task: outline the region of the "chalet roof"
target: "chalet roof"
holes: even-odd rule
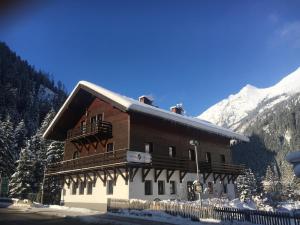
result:
[[[64,113],[68,108],[69,104],[71,103],[78,92],[82,89],[97,97],[106,99],[111,101],[115,103],[117,107],[125,111],[134,111],[150,115],[175,122],[215,134],[229,138],[244,141],[249,141],[249,139],[242,135],[225,128],[215,125],[207,121],[196,118],[178,114],[172,112],[139,102],[139,101],[116,93],[94,84],[86,81],[80,81],[76,86],[67,99],[43,135],[46,139],[54,128]]]

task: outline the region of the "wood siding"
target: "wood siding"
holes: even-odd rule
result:
[[[103,140],[96,145],[96,142],[91,145],[86,145],[86,147],[82,147],[82,149],[80,153],[80,157],[106,152],[106,143],[114,143],[114,149],[124,149],[128,148],[129,144],[129,132],[128,134],[129,126],[129,116],[127,113],[120,110],[114,107],[109,103],[99,99],[95,98],[92,102],[87,109],[87,116],[84,112],[73,128],[77,128],[80,127],[82,121],[90,122],[90,118],[99,114],[102,114],[102,120],[112,123],[112,131],[113,137],[107,140]],[[75,145],[70,141],[66,139],[65,144],[64,160],[72,159],[74,152],[78,150]]]
[[[221,162],[221,154],[225,155],[225,163],[231,163],[230,140],[223,137],[211,134],[189,127],[181,125],[180,124],[138,113],[131,113],[130,126],[130,149],[134,151],[144,151],[144,147],[145,143],[149,142],[153,143],[153,154],[166,155],[167,157],[169,153],[168,150],[169,146],[174,146],[176,149],[176,157],[189,158],[189,149],[195,148],[189,144],[190,139],[195,139],[200,142],[200,146],[197,151],[200,153],[199,161],[205,161],[205,152],[211,152],[211,162]]]

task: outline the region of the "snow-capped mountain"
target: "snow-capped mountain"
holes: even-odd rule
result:
[[[249,84],[244,87],[236,94],[231,95],[227,98],[214,105],[197,117],[213,123],[224,127],[233,129],[237,131],[243,132],[246,127],[255,120],[255,118],[267,109],[269,109],[282,102],[287,100],[295,94],[300,92],[300,66],[297,70],[288,75],[275,85],[267,88],[258,88]]]

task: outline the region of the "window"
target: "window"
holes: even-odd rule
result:
[[[213,183],[212,182],[208,182],[208,190],[209,194],[213,194]]]
[[[79,195],[84,195],[84,192],[85,186],[84,182],[80,182],[79,185]]]
[[[76,159],[80,157],[79,151],[75,151],[73,154],[73,159]]]
[[[158,182],[158,195],[164,195],[165,193],[165,182],[160,180]]]
[[[86,133],[86,121],[81,121],[80,129],[82,134]]]
[[[114,148],[114,144],[112,143],[108,143],[106,146],[106,151],[109,152],[113,152]]]
[[[174,181],[170,181],[170,194],[172,195],[176,194],[176,182]]]
[[[227,184],[223,183],[223,191],[225,194],[228,193],[227,186]]]
[[[152,195],[152,181],[151,180],[147,180],[144,182],[145,186],[145,195]]]
[[[206,157],[206,162],[209,162],[210,164],[211,160],[211,153],[210,152],[206,152],[205,159]]]
[[[92,116],[90,120],[91,124],[91,129],[92,131],[96,131],[96,130],[98,127],[100,121],[102,121],[102,114],[97,114],[99,115]]]
[[[169,156],[172,157],[176,157],[176,148],[173,146],[169,146]]]
[[[112,195],[113,193],[113,180],[108,180],[107,183],[107,193],[108,195]]]
[[[89,181],[87,184],[87,194],[90,195],[92,194],[93,186],[93,182]]]
[[[150,141],[149,143],[145,143],[145,152],[148,153],[152,153],[153,151],[153,145]]]
[[[221,163],[225,163],[225,155],[222,154],[220,155]]]
[[[72,186],[72,195],[76,195],[77,189],[77,183],[74,183],[73,181]]]
[[[189,158],[191,161],[195,161],[195,151],[193,149],[189,149]]]

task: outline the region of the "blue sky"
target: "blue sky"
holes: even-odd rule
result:
[[[125,95],[135,98],[144,94],[151,94],[155,99],[155,104],[166,109],[179,102],[183,103],[188,115],[197,115],[213,104],[233,93],[237,92],[248,83],[258,87],[265,87],[275,84],[284,76],[300,67],[300,1],[245,1],[174,1],[122,1],[61,1],[54,0],[11,14],[0,26],[0,40],[5,42],[24,59],[37,68],[47,72],[63,82],[70,92],[79,80],[87,80]]]

